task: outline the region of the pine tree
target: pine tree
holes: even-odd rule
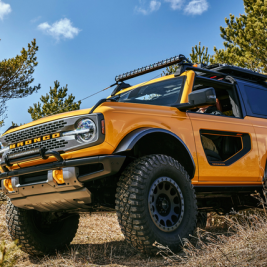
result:
[[[21,54],[13,58],[7,59],[0,61],[0,99],[7,100],[14,98],[21,98],[30,95],[40,89],[40,84],[36,86],[29,86],[35,80],[32,76],[34,72],[35,68],[38,64],[36,54],[38,50],[38,45],[37,47],[35,38],[31,43],[28,44],[28,51],[24,48],[22,49]]]
[[[19,125],[16,123],[12,121],[11,124],[12,127],[16,127],[24,125],[21,123]]]
[[[190,54],[190,58],[192,63],[196,63],[199,64],[199,63],[208,65],[210,62],[210,55],[208,53],[208,47],[202,46],[201,48],[201,42],[199,42],[199,46],[195,45],[195,47],[192,47],[192,53]]]
[[[0,115],[2,124],[3,124],[4,114],[6,110],[6,101],[13,98],[22,98],[32,94],[40,89],[40,84],[36,86],[29,86],[34,80],[33,75],[35,68],[38,64],[36,54],[38,50],[38,45],[37,47],[35,38],[31,43],[28,44],[28,49],[22,48],[21,54],[13,58],[7,59],[0,61]]]
[[[1,101],[0,99],[0,128],[4,125],[4,121],[7,117],[6,113],[5,113],[7,109],[6,104],[5,106],[5,101]]]
[[[192,47],[192,52],[190,55],[190,60],[192,63],[196,63],[209,64],[210,62],[211,57],[208,53],[208,47],[202,46],[200,41],[199,44]],[[178,64],[177,64],[167,67],[165,71],[163,71],[163,75],[167,75],[175,73],[178,67]]]
[[[54,88],[50,88],[49,94],[40,97],[41,102],[35,103],[34,102],[33,107],[29,107],[28,112],[29,113],[30,113],[33,120],[36,120],[45,116],[75,110],[80,109],[80,107],[81,101],[75,102],[74,101],[75,97],[71,94],[67,95],[68,88],[67,84],[65,87],[58,88],[60,87],[60,83],[56,80],[54,83]]]
[[[225,41],[224,43],[225,49],[220,49],[214,48],[215,54],[214,58],[217,62],[235,65],[256,71],[267,72],[267,4],[267,0],[244,0],[245,14],[240,14],[239,18],[231,14],[230,15],[230,19],[226,18],[225,21],[228,27],[220,27],[221,32],[221,36]]]

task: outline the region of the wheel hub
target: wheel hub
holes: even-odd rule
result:
[[[184,200],[182,192],[180,188],[176,182],[172,179],[168,177],[160,177],[153,183],[150,189],[148,198],[148,202],[150,215],[152,219],[156,226],[162,230],[162,231],[169,232],[173,231],[178,228],[181,222],[184,215]]]
[[[160,195],[159,195],[156,201],[156,208],[159,214],[163,216],[167,216],[168,215],[170,211],[171,205],[170,201],[167,195],[163,194],[162,194]]]

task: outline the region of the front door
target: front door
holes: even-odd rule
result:
[[[224,183],[229,184],[256,183],[260,181],[259,170],[259,162],[256,136],[253,128],[246,118],[242,119],[237,118],[196,113],[188,113],[192,123],[196,146],[199,170],[199,183],[210,184]],[[220,147],[207,149],[203,147],[204,142],[205,144],[208,138],[215,144],[218,143]],[[214,153],[208,153],[209,150],[215,150]],[[219,139],[219,143],[215,141]],[[218,158],[215,154],[219,154]]]
[[[237,185],[246,184],[255,184],[260,183],[258,150],[256,136],[250,121],[245,119],[225,116],[211,115],[203,113],[193,112],[187,112],[191,120],[195,139],[198,162],[199,170],[199,183],[204,185],[229,184]]]

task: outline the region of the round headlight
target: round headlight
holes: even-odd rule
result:
[[[95,138],[96,134],[96,126],[94,122],[90,119],[81,119],[77,124],[76,130],[88,130],[88,132],[79,134],[76,135],[77,140],[81,142],[89,142]]]

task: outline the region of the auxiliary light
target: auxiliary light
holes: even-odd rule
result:
[[[133,78],[147,73],[163,68],[179,63],[183,61],[188,61],[184,55],[180,55],[178,56],[172,57],[168,59],[160,61],[156,63],[140,68],[134,70],[126,73],[124,73],[115,77],[115,81],[117,82],[121,82],[125,80]]]

